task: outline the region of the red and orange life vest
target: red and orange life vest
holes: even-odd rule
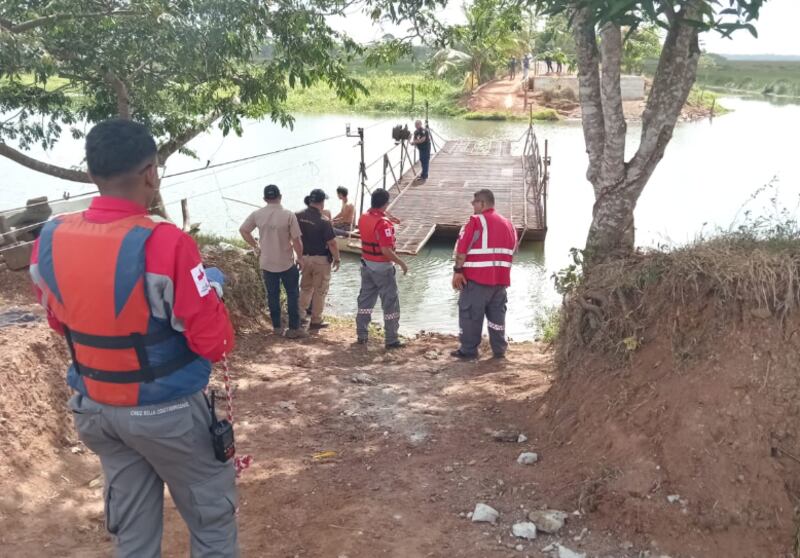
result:
[[[145,215],[136,215],[108,223],[91,223],[81,213],[54,219],[46,224],[40,236],[38,263],[32,273],[47,299],[47,305],[61,324],[73,359],[68,378],[71,387],[98,402],[111,405],[133,406],[173,399],[194,393],[206,385],[211,364],[190,350],[183,335],[172,328],[168,320],[156,320],[152,315],[146,292],[145,251],[146,241],[159,223]]]
[[[385,230],[393,230],[391,223],[382,211],[372,209],[361,215],[358,226],[361,239],[362,259],[378,262],[389,262],[390,260],[383,255],[378,239],[378,225],[384,222],[391,228]],[[392,232],[392,247],[394,247],[395,238]]]

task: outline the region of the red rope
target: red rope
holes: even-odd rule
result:
[[[221,362],[223,374],[223,379],[226,397],[227,415],[227,420],[234,426],[233,407],[233,399],[229,369],[226,355],[223,355]],[[237,477],[252,464],[254,458],[250,455],[236,455],[234,462]]]

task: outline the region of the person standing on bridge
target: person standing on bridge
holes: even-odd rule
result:
[[[417,147],[419,154],[419,158],[421,166],[421,174],[418,179],[421,180],[426,180],[428,177],[429,164],[431,152],[431,143],[429,131],[423,124],[421,120],[415,120],[415,129],[411,143]]]
[[[146,213],[159,189],[157,146],[146,127],[128,120],[111,120],[99,123],[85,136],[88,173],[100,192],[85,212],[57,217],[46,224],[33,250],[30,272],[51,327],[64,336],[72,358],[66,381],[75,392],[69,402],[79,439],[100,458],[104,479],[105,527],[113,535],[117,556],[123,558],[155,558],[161,556],[164,483],[189,530],[192,557],[238,557],[234,460],[217,458],[209,429],[213,418],[204,395],[213,363],[234,349],[234,333],[221,297],[220,270],[204,268],[195,240],[171,223]],[[217,284],[208,280],[216,274]]]
[[[399,295],[397,286],[395,264],[401,268],[404,274],[408,272],[407,264],[395,254],[395,230],[392,221],[387,217],[386,210],[389,204],[390,196],[386,189],[378,188],[371,193],[371,208],[360,217],[358,226],[361,237],[362,252],[361,265],[361,285],[358,297],[358,309],[356,319],[358,344],[366,344],[368,340],[368,331],[372,313],[378,298],[380,296],[384,319],[385,345],[387,349],[403,348],[398,335],[400,314]]]
[[[515,80],[517,61],[516,56],[512,56],[510,59],[509,64],[509,80]]]
[[[504,358],[508,346],[505,334],[505,320],[507,301],[506,289],[510,284],[510,273],[517,237],[513,224],[494,210],[495,199],[492,190],[483,189],[475,192],[472,202],[473,214],[462,229],[456,247],[454,274],[452,280],[453,288],[460,291],[458,305],[459,309],[460,347],[450,355],[464,360],[477,358],[485,316],[487,323],[491,347],[495,358]]]

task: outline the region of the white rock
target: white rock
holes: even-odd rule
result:
[[[523,443],[527,441],[529,439],[523,434],[519,434],[518,438],[517,439],[517,443]]]
[[[535,511],[531,511],[528,515],[529,520],[533,522],[539,531],[550,534],[556,534],[564,525],[567,515],[565,512],[554,510],[537,510]]]
[[[515,550],[522,552],[524,550],[524,546],[520,544],[518,544],[517,546],[516,544]]]
[[[672,495],[668,495],[667,497],[667,501],[670,503],[674,503],[679,501],[680,499],[680,495],[674,494]]]
[[[555,543],[552,543],[542,548],[542,552],[551,552],[556,550],[556,546]]]
[[[525,452],[520,454],[517,460],[517,464],[527,465],[535,464],[538,460],[538,454],[533,452]]]
[[[579,553],[568,548],[563,546],[564,545],[557,544],[558,554],[558,558],[586,558],[586,553]]]
[[[520,522],[522,523],[517,523],[512,526],[512,533],[515,537],[522,538],[529,540],[533,540],[536,539],[537,532],[536,525],[530,522]]]
[[[471,518],[472,522],[487,522],[493,524],[495,524],[499,516],[499,512],[487,505],[482,503],[477,503]]]

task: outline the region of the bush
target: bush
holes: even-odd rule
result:
[[[549,109],[544,109],[534,112],[532,116],[533,120],[544,121],[556,121],[560,119],[558,112],[556,110],[547,108]]]
[[[557,338],[559,334],[561,325],[561,311],[560,307],[554,306],[545,309],[534,318],[534,326],[537,331],[536,339],[549,344],[553,343]]]

